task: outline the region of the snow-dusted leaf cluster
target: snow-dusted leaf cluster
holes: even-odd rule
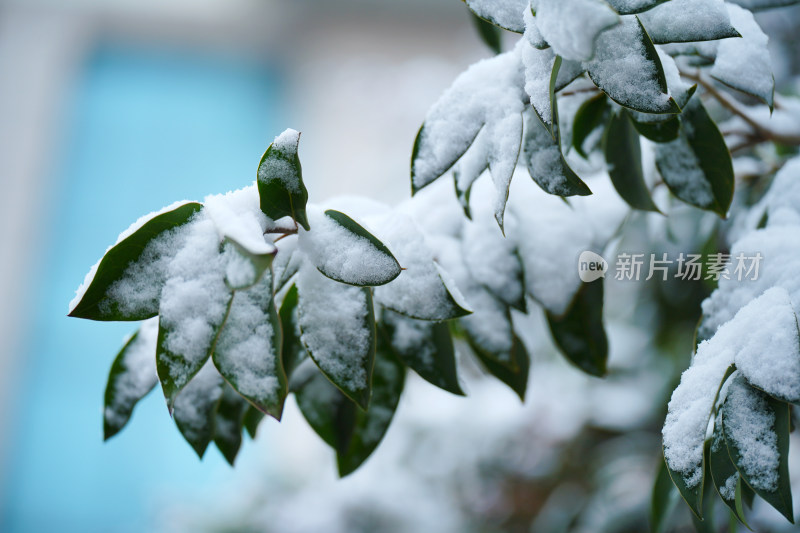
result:
[[[721,497],[735,509],[737,500],[741,503],[742,492],[754,491],[791,520],[793,516],[787,466],[790,404],[800,404],[800,330],[796,313],[800,305],[800,285],[796,279],[800,247],[800,198],[797,180],[800,175],[800,158],[794,158],[779,171],[764,200],[753,209],[766,217],[766,225],[746,230],[731,246],[732,259],[745,250],[758,250],[767,263],[757,279],[743,282],[734,277],[720,280],[719,286],[703,304],[703,317],[698,329],[699,344],[690,367],[673,393],[663,431],[665,458],[674,480],[690,504],[699,513],[703,482],[708,483],[705,464],[710,463],[714,483],[719,485]],[[709,448],[706,442],[710,424],[715,434]]]
[[[659,144],[658,172],[673,194],[683,201],[725,216],[732,200],[733,170],[724,140],[695,94],[697,76],[704,76],[703,84],[717,82],[759,98],[772,107],[774,84],[766,37],[747,8],[717,0],[567,0],[506,0],[493,2],[472,0],[466,3],[476,16],[503,28],[523,35],[511,50],[475,64],[462,74],[431,108],[417,137],[412,158],[412,188],[416,192],[452,169],[455,176],[457,194],[468,211],[471,184],[487,168],[494,183],[494,216],[502,228],[512,170],[520,158],[525,163],[533,180],[546,192],[561,196],[587,195],[592,193],[568,162],[558,115],[558,93],[570,85],[574,91],[589,93],[595,114],[580,114],[572,128],[587,135],[595,129],[605,129],[601,145],[614,138],[614,118],[626,114],[636,127],[626,149],[604,149],[611,178],[620,194],[633,208],[655,210],[644,179],[614,173],[628,153],[638,149],[639,136]],[[600,107],[591,96],[597,91],[607,95]],[[584,156],[583,136],[575,147]],[[709,73],[697,73],[697,65]]]

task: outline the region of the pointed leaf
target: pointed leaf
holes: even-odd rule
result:
[[[501,120],[489,123],[486,128],[490,141],[490,150],[488,160],[489,171],[495,187],[495,193],[494,216],[501,229],[503,229],[505,208],[508,197],[510,183],[514,173],[520,153],[523,133],[523,125],[522,114],[518,113],[505,117]]]
[[[489,163],[489,152],[490,148],[485,127],[478,134],[473,144],[459,161],[454,169],[454,181],[457,197],[463,208],[467,219],[471,217],[469,202],[470,193],[473,184],[488,167]]]
[[[382,323],[391,347],[403,363],[413,370],[425,380],[442,389],[457,395],[464,395],[459,383],[457,374],[455,352],[448,325],[443,322],[422,321],[409,318],[385,308],[382,313]]]
[[[723,432],[723,425],[721,413],[717,414],[710,444],[708,461],[713,483],[720,497],[740,522],[750,529],[746,521],[741,504],[741,478],[729,455]]]
[[[117,243],[108,250],[98,264],[87,276],[76,297],[70,305],[69,316],[105,321],[142,320],[153,317],[157,314],[161,289],[165,281],[165,273],[161,271],[159,259],[174,252],[174,246],[170,246],[178,228],[190,222],[202,208],[201,203],[189,202],[174,208],[141,219],[120,236]],[[141,279],[146,280],[147,286],[139,287],[136,281]]]
[[[501,29],[497,26],[476,15],[472,12],[470,17],[477,32],[486,46],[496,54],[502,53],[502,34]]]
[[[530,176],[545,192],[560,196],[587,195],[591,194],[591,190],[575,173],[569,166],[562,154],[559,142],[553,138],[551,132],[545,127],[534,113],[528,113],[526,117],[524,145],[524,155]]]
[[[310,219],[315,229],[309,232],[299,232],[299,244],[308,259],[326,276],[336,281],[359,286],[374,286],[388,283],[400,275],[401,267],[392,253],[382,242],[347,215],[336,210],[328,210],[322,213],[310,210]]]
[[[276,220],[289,215],[306,230],[310,229],[306,214],[306,205],[308,198],[308,194],[302,178],[302,170],[298,154],[300,133],[291,129],[287,129],[273,141],[262,157],[258,167],[257,176],[257,182],[260,200],[260,208],[267,217]]]
[[[739,37],[739,33],[734,28],[726,11],[724,3],[718,0],[671,0],[638,15],[654,43],[659,44],[706,41]]]
[[[656,164],[664,181],[675,196],[688,203],[704,209],[712,210],[724,218],[732,201],[734,185],[734,177],[731,157],[722,135],[700,102],[698,97],[689,101],[681,116],[681,133],[675,141],[656,145]]]
[[[788,454],[791,410],[788,404],[772,398],[747,384],[743,376],[739,375],[733,379],[722,407],[722,418],[723,432],[730,456],[737,469],[744,480],[755,492],[783,515],[790,522],[794,523],[788,467]]]
[[[496,362],[494,358],[489,357],[478,348],[472,344],[473,351],[486,370],[491,374],[507,385],[519,396],[520,400],[524,402],[527,388],[530,369],[530,357],[524,345],[521,340],[514,336],[512,346],[511,353],[513,365],[503,365]]]
[[[185,439],[192,447],[201,459],[214,436],[214,427],[217,407],[222,396],[224,381],[209,360],[182,391],[175,402],[173,415],[176,425]]]
[[[528,5],[528,0],[464,0],[471,11],[478,17],[492,24],[516,33],[524,33],[524,26],[522,16],[523,11]]]
[[[126,343],[115,359],[111,368],[105,393],[104,418],[104,440],[108,440],[122,429],[131,417],[135,405],[154,388],[158,381],[155,365],[156,344],[158,329],[158,321],[154,318],[144,322],[140,328]]]
[[[376,233],[391,246],[404,269],[396,279],[387,284],[374,288],[375,301],[384,307],[413,318],[428,320],[445,320],[467,315],[471,312],[461,293],[449,277],[434,260],[433,250],[429,247],[422,231],[411,217],[396,212],[373,222]]]
[[[635,15],[622,17],[622,23],[600,35],[597,46],[597,52],[594,58],[586,63],[586,68],[592,81],[613,100],[623,106],[645,113],[679,113],[680,109],[669,95],[664,70],[655,47],[637,17]],[[639,46],[631,48],[631,43],[639,42]]]
[[[517,370],[517,363],[514,353],[514,334],[509,307],[494,297],[486,290],[476,286],[469,291],[471,301],[475,307],[475,312],[468,316],[458,319],[459,324],[464,330],[474,351],[479,352],[482,358],[491,360],[498,365],[507,367],[512,372]]]
[[[355,471],[375,450],[387,431],[396,410],[405,382],[405,368],[392,354],[385,339],[379,337],[373,380],[373,391],[369,409],[365,411],[355,410],[355,427],[346,445],[337,450],[337,460],[339,475],[343,477]]]
[[[733,88],[760,99],[772,109],[775,85],[768,43],[768,38],[750,12],[737,6],[728,5],[727,9],[732,21],[741,35],[741,39],[727,39],[719,42],[715,61],[710,71],[712,77]]]
[[[355,428],[357,406],[345,396],[308,360],[298,368],[297,374],[293,378],[292,387],[295,393],[298,407],[306,420],[323,441],[337,451],[346,449]]]
[[[642,166],[639,136],[635,129],[629,113],[624,109],[612,115],[608,123],[603,140],[605,157],[612,183],[620,196],[633,208],[648,211],[659,211],[653,202],[649,189],[646,183]]]
[[[609,108],[608,99],[605,93],[600,93],[586,100],[580,107],[576,113],[573,121],[572,134],[572,145],[580,156],[584,158],[588,157],[586,151],[584,151],[584,145],[590,134],[606,123],[609,113]]]
[[[227,320],[220,331],[212,357],[216,367],[229,384],[241,395],[257,407],[279,420],[281,416],[285,398],[288,393],[288,385],[281,358],[282,333],[280,320],[272,298],[272,281],[270,272],[266,272],[258,284],[248,289],[239,290],[234,293]]]
[[[228,292],[227,303],[221,314],[218,305],[201,309],[197,316],[184,315],[185,309],[179,307],[172,313],[166,315],[163,311],[159,318],[158,349],[156,358],[158,375],[169,409],[172,410],[175,401],[181,391],[203,367],[210,358],[222,327],[230,311],[234,293]]]
[[[371,289],[349,286],[326,278],[306,263],[300,270],[298,281],[299,302],[298,307],[298,318],[302,334],[301,338],[311,357],[324,374],[351,399],[363,409],[367,408],[369,402],[375,353],[375,324]]]
[[[250,404],[229,385],[225,384],[216,412],[214,432],[214,442],[228,463],[233,466],[241,445],[244,419]]]
[[[603,281],[600,279],[590,283],[584,283],[575,296],[569,308],[563,316],[557,316],[550,312],[546,312],[551,333],[558,348],[565,357],[583,371],[591,375],[601,377],[605,375],[608,355],[608,343],[603,323]]]
[[[264,413],[253,406],[251,404],[246,411],[244,417],[243,424],[250,437],[254,439],[256,436],[258,427],[265,415]]]

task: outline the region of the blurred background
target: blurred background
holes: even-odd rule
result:
[[[0,337],[0,532],[268,531],[587,531],[644,531],[650,487],[658,465],[663,412],[674,381],[688,363],[691,334],[706,288],[617,288],[609,313],[613,374],[606,382],[589,379],[556,358],[540,317],[531,319],[529,346],[535,358],[529,397],[524,405],[498,382],[481,379],[468,360],[463,361],[470,397],[459,399],[412,378],[385,441],[363,468],[343,481],[337,480],[332,455],[290,404],[282,424],[265,421],[255,442],[247,441],[233,470],[214,448],[200,462],[175,428],[158,393],[144,399],[124,433],[103,444],[101,408],[108,367],[133,325],[85,322],[66,318],[67,305],[89,267],[133,220],[181,198],[195,199],[251,184],[259,158],[273,137],[289,126],[302,131],[301,156],[312,202],[340,193],[356,193],[394,204],[409,196],[408,163],[413,139],[428,107],[462,70],[490,52],[479,42],[464,4],[455,0],[1,0],[0,5]],[[777,71],[784,77],[797,69],[796,54],[778,54]],[[774,26],[789,35],[797,27],[778,16]],[[678,513],[676,528],[685,527],[687,517]]]

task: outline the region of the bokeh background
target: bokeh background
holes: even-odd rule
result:
[[[107,370],[131,324],[90,323],[66,318],[67,305],[89,267],[132,221],[171,202],[239,188],[252,182],[260,156],[273,137],[289,126],[302,131],[301,155],[312,202],[343,193],[358,193],[393,204],[409,196],[408,163],[412,142],[427,108],[467,65],[491,54],[477,39],[467,11],[455,0],[5,0],[0,1],[0,418],[0,528],[1,532],[282,531],[644,531],[649,490],[658,465],[660,425],[671,385],[688,362],[692,328],[705,288],[617,288],[609,313],[613,375],[604,383],[585,377],[557,358],[538,316],[531,319],[529,347],[535,355],[529,398],[524,405],[499,383],[481,380],[476,366],[462,360],[470,397],[457,399],[413,378],[385,442],[359,472],[338,482],[331,455],[290,404],[283,424],[265,421],[256,440],[246,442],[234,470],[212,448],[200,462],[172,424],[159,393],[142,401],[125,432],[103,444],[101,408]],[[797,70],[797,41],[787,40],[790,54],[776,50],[776,70],[784,79]],[[791,36],[796,11],[770,20],[776,30]],[[675,527],[684,527],[687,517],[679,515]]]

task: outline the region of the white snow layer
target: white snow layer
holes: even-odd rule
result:
[[[777,175],[766,197],[769,220],[766,228],[751,230],[731,246],[731,257],[760,254],[764,260],[756,279],[721,278],[718,289],[703,303],[704,318],[699,334],[708,339],[699,345],[691,366],[683,375],[680,384],[673,393],[663,431],[665,454],[669,467],[682,474],[688,486],[695,486],[700,481],[703,442],[717,387],[728,366],[734,362],[742,376],[755,386],[778,398],[795,401],[800,394],[800,340],[795,312],[800,302],[800,282],[796,274],[800,266],[800,217],[797,210],[800,203],[800,189],[797,185],[797,177],[800,173],[800,158],[795,158],[786,164]]]
[[[596,41],[598,50],[603,46],[598,42],[598,37],[606,30],[619,22],[619,17],[603,0],[538,0],[536,7],[536,14],[537,26],[542,36],[552,47],[555,53],[566,59],[581,61],[586,61],[594,57]]]
[[[639,15],[641,21],[654,43],[663,43],[705,41],[731,35],[731,22],[723,0],[669,0]]]
[[[377,285],[385,282],[386,278],[398,269],[395,259],[378,248],[366,238],[352,232],[325,214],[321,208],[309,204],[307,213],[311,231],[299,228],[298,241],[299,247],[310,261],[325,274],[331,277],[348,283],[362,285]]]
[[[158,381],[156,370],[156,348],[158,329],[158,318],[152,318],[142,322],[135,340],[124,351],[122,362],[125,371],[113,382],[112,388],[113,403],[105,407],[104,417],[112,426],[122,426],[130,416],[132,406],[156,385]]]
[[[504,28],[520,33],[524,30],[522,18],[524,9],[529,11],[529,4],[528,0],[465,0],[470,9],[480,17],[493,22]]]
[[[298,131],[291,129],[287,129],[274,139],[271,147],[275,154],[260,165],[258,171],[258,182],[265,182],[277,180],[290,192],[299,194],[302,190],[301,178],[291,160],[297,153],[300,135]]]
[[[768,48],[768,38],[755,20],[752,13],[738,6],[727,4],[727,11],[736,30],[741,34],[742,38],[723,39],[719,43],[716,59],[710,71],[711,76],[732,87],[754,95],[764,100],[771,106],[773,97],[774,83],[770,54]]]
[[[519,115],[523,109],[523,76],[520,59],[521,43],[511,51],[475,63],[459,76],[428,112],[420,135],[418,152],[413,164],[414,184],[417,189],[421,188],[440,176],[466,151],[484,124],[502,119],[510,115]]]
[[[363,390],[367,388],[369,378],[363,366],[366,357],[370,350],[371,332],[366,326],[370,311],[364,289],[343,284],[326,278],[310,262],[305,262],[301,267],[297,281],[299,297],[298,308],[298,316],[303,342],[321,370],[338,384],[351,390]]]

